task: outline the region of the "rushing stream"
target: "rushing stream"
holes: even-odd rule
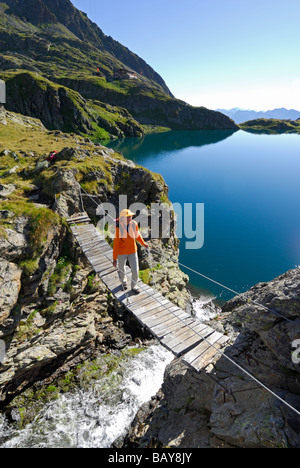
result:
[[[122,440],[126,433],[140,406],[151,399],[161,387],[165,366],[173,360],[173,355],[159,345],[153,345],[122,364],[109,375],[94,383],[90,390],[79,390],[75,392],[65,394],[45,406],[32,423],[28,424],[23,430],[17,429],[8,423],[4,416],[0,415],[0,448],[108,448]]]

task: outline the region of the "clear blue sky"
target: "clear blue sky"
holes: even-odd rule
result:
[[[300,61],[299,57],[300,17],[300,0],[250,0],[246,2],[239,0],[119,0],[71,0],[75,6],[86,13],[102,30],[105,34],[111,36],[141,57],[161,75],[172,92],[176,97],[196,106],[202,105],[211,109],[239,107],[246,109],[265,110],[281,107],[300,109]]]

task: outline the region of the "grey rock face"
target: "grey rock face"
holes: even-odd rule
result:
[[[221,312],[224,320],[217,327],[229,335],[231,339],[228,346],[215,362],[197,375],[176,359],[167,367],[161,396],[154,410],[149,411],[144,420],[142,413],[136,419],[126,441],[129,446],[147,447],[154,443],[158,446],[169,446],[182,448],[197,447],[238,447],[251,448],[300,447],[300,417],[289,405],[300,411],[300,363],[293,358],[293,342],[300,339],[300,268],[289,271],[270,282],[258,284],[242,295],[236,297],[226,303]],[[211,327],[217,326],[211,321]]]

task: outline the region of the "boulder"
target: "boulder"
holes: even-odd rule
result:
[[[8,261],[4,259],[0,259],[0,289],[1,293],[0,298],[0,325],[2,325],[9,315],[12,309],[17,302],[21,286],[21,280],[22,270],[15,264]],[[1,337],[1,331],[0,334]]]
[[[67,218],[78,212],[82,212],[83,208],[81,204],[80,187],[75,177],[75,172],[72,170],[66,170],[58,173],[55,180],[55,188],[56,200],[53,209],[62,217]]]

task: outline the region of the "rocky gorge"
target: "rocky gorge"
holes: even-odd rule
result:
[[[37,417],[44,404],[62,393],[70,392],[82,385],[90,387],[95,378],[103,378],[123,360],[147,347],[153,337],[141,329],[134,317],[128,316],[97,277],[73,239],[64,220],[82,209],[82,203],[93,222],[97,223],[97,202],[109,202],[117,205],[119,194],[127,194],[129,204],[139,201],[148,206],[151,202],[162,203],[166,210],[172,210],[168,198],[168,188],[161,176],[150,172],[108,149],[81,136],[48,131],[38,120],[7,112],[1,122],[0,252],[1,260],[0,341],[5,344],[5,356],[1,355],[0,375],[1,409],[10,425],[24,428]],[[162,389],[140,408],[125,439],[117,443],[124,448],[169,447],[187,448],[218,447],[299,447],[299,415],[283,402],[300,411],[299,363],[297,349],[292,347],[300,337],[299,309],[300,305],[300,269],[296,268],[268,283],[260,283],[242,295],[233,298],[222,306],[210,305],[215,317],[208,324],[230,337],[229,346],[205,369],[198,375],[176,358],[166,368]],[[192,311],[191,296],[188,289],[188,278],[178,267],[179,243],[173,227],[171,239],[153,239],[155,283],[162,293],[181,307]],[[152,285],[153,274],[144,251],[139,249],[142,280]],[[47,150],[55,146],[59,152],[53,165],[47,161]],[[260,382],[274,393],[267,391]]]
[[[180,245],[175,233],[175,217],[168,195],[168,187],[160,174],[155,174],[102,145],[99,141],[127,136],[142,137],[148,130],[239,130],[238,126],[224,114],[201,107],[194,107],[174,97],[164,81],[146,62],[104,33],[68,0],[31,0],[29,9],[27,0],[5,0],[0,3],[0,77],[6,84],[6,111],[0,107],[0,446],[5,446],[9,434],[15,430],[21,434],[35,421],[38,425],[43,409],[63,396],[75,395],[81,402],[83,389],[94,390],[95,383],[109,393],[117,386],[119,375],[114,372],[122,366],[131,370],[131,359],[153,346],[154,339],[115,299],[93,270],[72,236],[66,219],[84,210],[96,226],[99,220],[98,204],[108,202],[117,208],[120,196],[126,195],[128,204],[141,203],[149,209],[152,203],[158,203],[171,219],[171,235],[167,240],[162,237],[149,240],[153,258],[153,266],[143,249],[139,248],[140,280],[155,287],[173,303],[193,314],[193,299],[189,290],[189,277],[180,270],[178,261]],[[167,362],[162,385],[135,413],[124,435],[104,441],[108,446],[127,448],[265,448],[300,448],[300,383],[299,379],[300,299],[300,268],[295,268],[268,283],[261,283],[222,305],[211,303],[206,305],[210,312],[209,326],[229,336],[228,346],[198,375],[178,359],[159,361]],[[105,416],[94,417],[103,396],[96,397],[92,407],[83,409],[98,427]],[[92,438],[87,428],[81,440],[75,437],[72,446],[80,447],[86,440],[98,447],[99,432]],[[48,160],[50,151],[57,151],[55,163]],[[113,232],[106,232],[107,243],[113,244]],[[291,124],[279,125],[281,130],[293,131]],[[133,377],[141,388],[139,369]],[[126,406],[128,401],[122,393],[120,398]],[[81,418],[74,426],[81,431]],[[35,446],[34,438],[28,444]]]
[[[95,274],[71,236],[64,219],[82,210],[82,198],[87,214],[97,223],[97,203],[109,201],[117,206],[119,194],[127,193],[129,205],[136,201],[149,204],[166,200],[168,188],[160,175],[149,172],[100,145],[95,145],[83,138],[55,133],[54,138],[57,149],[61,145],[55,165],[49,165],[46,153],[26,152],[26,142],[22,151],[15,150],[20,141],[13,138],[14,147],[1,149],[1,162],[2,174],[0,211],[1,221],[0,241],[1,263],[0,339],[5,345],[5,357],[2,361],[0,371],[1,406],[6,408],[8,404],[38,381],[45,380],[49,383],[53,375],[70,369],[91,355],[119,350],[130,344],[134,346],[136,338],[143,339],[143,333],[131,317],[120,318],[124,313]],[[179,270],[176,260],[178,256],[178,244],[174,231],[166,247],[158,238],[154,246],[159,258],[159,249],[169,253],[168,267],[159,264],[160,278],[159,287],[178,303],[183,304],[189,300],[189,294],[184,288],[189,278]],[[53,137],[38,121],[7,112],[1,122],[2,136],[8,141],[12,131],[18,129],[19,137],[24,130],[33,132],[37,141],[46,146]],[[140,252],[141,275],[149,282],[151,275],[147,255]],[[165,203],[165,209],[171,210],[170,204]],[[85,190],[81,195],[80,185]],[[159,262],[154,258],[155,266]]]
[[[198,375],[181,363],[180,359],[174,361],[167,367],[161,391],[154,397],[150,404],[145,404],[137,415],[126,440],[125,446],[132,447],[163,446],[189,448],[278,448],[299,447],[300,416],[287,405],[290,405],[299,412],[300,403],[299,386],[299,339],[300,333],[299,310],[299,292],[300,268],[289,271],[268,283],[259,283],[244,294],[236,297],[224,304],[218,311],[216,317],[210,324],[217,329],[231,336],[231,343],[212,365]]]

